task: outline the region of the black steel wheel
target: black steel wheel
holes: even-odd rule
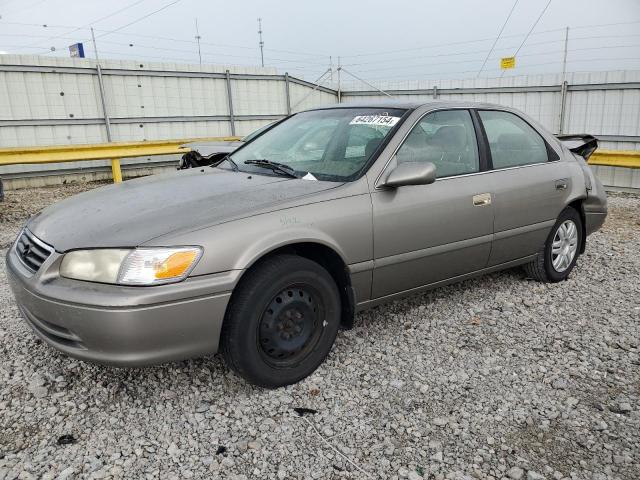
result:
[[[258,345],[267,362],[278,367],[294,365],[314,348],[320,337],[322,329],[318,328],[324,319],[325,310],[321,295],[310,285],[299,284],[292,285],[278,293],[265,309],[258,327]]]
[[[272,388],[294,383],[307,376],[319,366],[331,349],[339,327],[341,306],[339,292],[331,275],[320,265],[308,259],[293,255],[278,255],[264,260],[250,271],[234,291],[223,326],[221,340],[221,350],[228,366],[251,383]]]

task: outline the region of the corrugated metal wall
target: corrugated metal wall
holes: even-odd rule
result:
[[[289,104],[296,111],[318,105],[335,103],[336,95],[329,89],[315,89],[313,84],[280,75],[272,68],[226,67],[203,66],[171,63],[143,63],[132,61],[105,60],[101,62],[107,112],[111,120],[112,141],[130,141],[238,135],[246,135],[265,124],[288,114],[287,82],[290,96]],[[0,55],[0,147],[93,143],[108,142],[101,100],[98,76],[94,60],[29,56]],[[1,175],[57,169],[78,169],[104,166],[107,162],[76,162],[67,164],[0,167]],[[231,90],[234,120],[232,129],[227,87]],[[158,158],[127,160],[122,163],[154,162]],[[228,85],[226,75],[227,69],[229,73]]]
[[[169,63],[142,64],[132,61],[107,60],[102,63],[107,112],[113,123],[113,141],[126,141],[205,136],[231,135],[225,70],[229,70],[237,135],[247,134],[270,120],[287,114],[285,77],[271,68],[227,67],[200,66]],[[0,145],[16,146],[106,142],[106,138],[97,72],[93,60],[2,55],[0,59]],[[325,90],[312,92],[297,109],[335,102],[335,95]],[[292,106],[308,94],[314,86],[292,83],[290,89]]]
[[[624,136],[629,139],[606,140],[602,145],[607,148],[633,150],[640,149],[640,71],[617,71],[613,72],[567,73],[566,78],[568,86],[566,94],[563,133],[581,133],[586,132],[605,137]],[[428,100],[434,98],[495,103],[516,108],[528,114],[554,133],[560,133],[560,118],[562,94],[562,74],[541,74],[500,78],[485,78],[458,80],[381,82],[375,85],[399,99],[414,100]],[[343,96],[344,102],[380,99],[382,93],[374,91],[363,91],[358,89],[359,85],[353,83],[346,86]]]
[[[318,87],[311,83],[281,75],[271,68],[197,66],[185,64],[106,60],[101,62],[107,112],[111,119],[112,141],[130,141],[232,135],[232,128],[228,89],[231,93],[235,134],[244,136],[268,122],[294,111],[336,103],[336,88]],[[428,100],[433,98],[487,102],[511,106],[522,110],[556,133],[590,133],[600,137],[602,148],[640,150],[640,71],[567,73],[565,90],[560,73],[489,79],[380,82],[376,86],[403,100]],[[107,138],[97,72],[94,60],[29,56],[1,55],[0,60],[0,143],[2,147],[106,142]],[[597,172],[608,185],[640,189],[640,174],[632,170],[598,167]],[[382,94],[374,90],[362,90],[363,84],[342,84],[343,102],[377,100]],[[48,169],[52,166],[22,166],[0,167],[0,174]],[[61,168],[95,167],[95,163],[56,165]]]

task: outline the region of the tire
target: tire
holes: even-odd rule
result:
[[[275,388],[295,383],[311,374],[324,360],[332,348],[340,324],[341,304],[338,288],[330,274],[320,265],[308,259],[294,255],[278,255],[262,261],[242,279],[232,296],[224,321],[221,334],[221,351],[228,367],[252,384],[269,388]]]
[[[525,265],[524,268],[528,276],[538,281],[550,283],[560,282],[567,279],[574,267],[580,254],[580,247],[583,241],[582,221],[578,212],[573,207],[567,207],[561,212],[546,241],[543,249],[531,263]],[[559,256],[564,258],[560,261]]]

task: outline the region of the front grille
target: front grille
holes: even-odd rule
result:
[[[20,235],[16,243],[16,252],[21,261],[33,272],[37,272],[46,259],[50,256],[54,249],[37,238],[27,230],[25,228]]]

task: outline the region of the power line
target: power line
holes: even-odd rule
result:
[[[524,45],[527,40],[550,5],[552,1],[553,0],[549,0],[534,23],[529,31],[516,51],[513,55],[513,57],[517,57],[518,54],[521,49]],[[502,70],[501,77],[504,75],[505,71],[506,70]]]
[[[525,37],[513,56],[517,56],[517,55],[533,31],[544,14],[550,5],[552,1],[553,0],[549,0],[538,17]]]
[[[387,81],[396,78],[400,78],[404,80],[418,80],[423,77],[432,77],[444,74],[440,72],[433,72],[435,73],[413,74],[408,75],[404,74],[391,76],[380,77],[369,79],[371,81]],[[640,57],[609,58],[597,58],[593,59],[571,60],[567,63],[582,63],[604,61],[635,61],[640,62]],[[556,61],[531,64],[524,67],[518,67],[519,71],[534,68],[539,66],[558,65],[562,63],[561,59]],[[445,75],[451,75],[471,73],[474,73],[478,70],[463,70],[447,72]],[[408,78],[412,76],[421,78]],[[576,73],[575,69],[572,73]]]
[[[496,40],[493,38],[485,39],[474,39],[461,42],[451,42],[444,44],[438,44],[407,49],[393,50],[385,52],[371,53],[356,55],[352,55],[352,57],[383,55],[405,51],[413,51],[425,49],[431,49],[439,47],[447,47],[453,45],[462,45],[476,43],[483,41]],[[174,42],[190,43],[195,44],[194,40],[189,40],[140,34],[110,30],[106,30],[96,29],[96,32],[110,33],[120,35],[163,40]],[[80,29],[84,27],[65,25],[53,25],[32,23],[0,21],[0,24],[5,24],[46,28],[76,28]],[[327,54],[313,54],[310,52],[303,52],[279,49],[268,49],[274,51],[305,57],[310,57],[325,58]],[[629,21],[627,22],[621,22],[580,26],[574,28],[592,28],[622,25],[630,25],[640,23],[640,21]],[[205,44],[216,47],[255,50],[255,47],[243,45],[237,45],[217,44],[202,42],[203,46]],[[529,37],[558,31],[562,31],[565,29],[552,29],[533,33]],[[502,35],[501,38],[519,37],[522,34],[515,34],[513,35]],[[384,60],[375,60],[376,63],[386,61]],[[389,62],[397,60],[388,59]]]
[[[400,57],[402,58],[397,58],[382,60],[377,60],[352,64],[345,64],[345,66],[356,66],[376,64],[382,64],[400,62],[413,59],[416,57]],[[485,49],[480,50],[446,53],[442,53],[429,55],[421,55],[420,58],[431,58],[478,54],[479,53],[484,53]],[[553,40],[550,41],[531,43],[527,46],[547,45],[556,43],[560,43],[564,40]],[[502,47],[494,50],[500,51],[503,50],[510,50],[516,46],[511,47]]]
[[[141,3],[147,0],[138,0],[134,2],[134,3],[119,9],[109,14],[94,20],[82,26],[74,28],[74,29],[59,35],[48,38],[47,37],[47,41],[57,39],[71,34],[83,29],[87,28],[92,25],[112,17]]]
[[[463,60],[444,62],[413,64],[408,64],[400,66],[396,66],[357,70],[358,73],[374,72],[388,70],[400,70],[410,68],[433,67],[458,64],[471,64],[479,62],[481,60],[472,60]],[[573,48],[568,50],[569,52],[573,52],[597,50],[603,50],[615,48],[634,48],[640,46],[640,44],[633,44],[629,45],[619,45],[603,46],[579,48]],[[564,50],[555,50],[557,51],[538,52],[520,55],[520,58],[527,57],[539,57],[558,54],[564,52]],[[492,57],[489,59],[496,60],[501,57]],[[616,60],[616,57],[610,57],[610,60]]]
[[[348,55],[343,56],[347,58],[384,55],[404,52],[415,51],[440,47],[446,47],[452,45],[462,45],[494,40],[494,37],[490,37],[486,38],[478,38],[455,42],[450,42],[403,49],[398,49],[379,52]],[[534,35],[539,35],[554,32],[564,31],[563,27],[558,29],[552,29],[535,33]],[[519,34],[505,35],[501,38],[508,38],[519,37],[523,34]],[[635,23],[640,23],[639,21]]]
[[[413,63],[396,66],[385,66],[373,68],[356,70],[362,73],[383,70],[403,69],[427,66],[435,66],[455,64],[480,62],[480,60],[467,59],[463,60],[448,62],[428,63],[421,63],[417,64]],[[450,57],[458,55],[470,55],[483,52],[485,50],[476,50],[476,51],[452,53],[453,54],[444,54],[432,55],[424,58],[431,58]],[[626,48],[627,45],[612,45],[610,46],[604,46],[580,48],[575,48],[569,49],[569,52],[582,51],[595,49],[618,48]],[[520,55],[520,58],[525,57],[551,55],[559,53],[563,53],[563,50],[553,50],[555,51],[534,52]],[[540,42],[537,44],[554,43],[561,43],[561,40],[550,42]],[[626,37],[640,37],[640,34],[633,34]],[[365,64],[356,64],[354,65],[349,65],[350,67],[359,66]],[[597,38],[595,37],[581,37],[585,39]],[[489,59],[498,59],[501,57],[491,57]],[[631,47],[637,45],[629,45]],[[372,62],[378,64],[378,62]]]
[[[161,51],[169,51],[192,54],[193,50],[167,47],[160,47],[153,45],[137,44],[120,42],[112,40],[102,40],[102,43]],[[282,58],[272,58],[275,62],[292,64],[325,66],[325,62],[314,62],[310,60]],[[572,40],[583,40],[607,38],[618,38],[639,37],[640,34],[622,34],[620,35],[591,35],[576,37]],[[454,52],[424,56],[420,58],[435,58],[471,55],[483,52],[485,50],[476,50],[470,51]],[[377,65],[400,61],[405,62],[407,58],[393,58],[395,59],[379,60],[344,65],[351,67],[374,64],[372,65]],[[207,51],[203,53],[211,58],[222,57],[254,59],[254,56],[232,54],[217,52]],[[409,64],[397,68],[413,68],[417,66],[433,66],[445,64],[450,64],[455,62],[443,62],[445,63],[413,64]],[[15,37],[25,37],[30,38],[37,37],[40,35],[28,34],[0,34],[0,37],[4,36]],[[539,45],[560,43],[562,39],[542,42],[528,43],[527,47]],[[171,57],[167,56],[151,56],[147,55],[146,58],[169,58],[173,60],[184,60],[184,58]],[[128,52],[118,52],[110,51],[109,54],[115,54],[119,56],[126,56]],[[11,45],[12,48],[33,48],[29,45]],[[549,52],[542,52],[520,56],[530,56],[550,54]],[[364,70],[360,69],[360,71],[372,71],[390,69],[389,67]],[[508,50],[515,47],[505,47],[497,50]],[[165,39],[167,37],[154,37],[152,38]],[[189,41],[184,42],[194,44],[197,42]],[[467,63],[467,61],[463,61],[458,63]],[[209,42],[201,42],[205,45]],[[578,49],[571,49],[572,52]],[[136,54],[138,57],[143,55]],[[34,47],[37,49],[41,47]]]
[[[120,32],[112,30],[104,30],[95,28],[95,32],[109,33],[117,35],[123,35],[144,38],[165,40],[173,42],[196,43],[194,40],[183,39],[141,34],[126,32]],[[75,28],[79,29],[88,28],[89,25],[82,26],[72,25],[59,25],[18,22],[12,22],[0,20],[0,25],[4,24],[9,25],[48,28],[58,28],[62,29]],[[317,53],[296,51],[290,50],[269,48],[268,50],[278,52],[311,57],[319,57],[326,58],[328,55],[324,53]],[[218,47],[255,50],[255,46],[244,45],[222,44],[217,44],[202,42],[203,45],[220,46]],[[86,41],[90,40],[87,37]]]
[[[116,34],[144,38],[163,40],[174,42],[189,43],[193,44],[196,42],[192,40],[181,39],[161,36],[139,34],[126,32],[125,33],[119,32],[109,32]],[[246,49],[255,51],[255,46],[227,44],[221,44],[206,42],[201,42],[202,45],[206,45],[224,48],[229,48]],[[288,53],[305,56],[314,57],[320,57],[325,58],[326,54],[312,54],[308,52],[303,52],[270,48],[267,50],[283,53]],[[97,32],[108,32],[108,30],[104,30],[96,29]]]
[[[437,47],[446,47],[452,45],[462,45],[494,40],[494,37],[490,37],[486,38],[478,38],[457,42],[452,42],[400,49],[389,50],[380,52],[364,53],[348,55],[343,55],[342,58],[351,58],[358,57],[375,56],[405,52],[436,48]],[[631,21],[601,24],[584,25],[570,28],[574,29],[587,29],[603,27],[640,24],[640,19]],[[550,29],[531,33],[528,36],[535,36],[555,32],[564,32],[565,28]],[[500,38],[515,38],[520,37],[523,33],[518,33],[516,34],[504,35]]]
[[[98,36],[98,38],[117,32],[137,23],[158,13],[178,3],[183,0],[175,0],[168,4],[167,4],[160,8],[150,13],[136,19],[122,26],[112,30],[110,30],[103,34]]]
[[[184,53],[192,53],[192,50],[163,47],[135,43],[128,43],[103,39],[100,41],[104,44],[109,44],[137,48],[149,49],[161,51],[168,51]],[[285,63],[291,63],[305,65],[311,65],[326,66],[326,62],[317,62],[299,58],[295,59],[273,57],[274,61]],[[234,58],[255,59],[255,56],[233,54],[209,51],[205,52],[211,56],[220,56]],[[19,34],[0,34],[0,37],[22,37],[33,38],[38,37],[47,38],[47,35]],[[14,48],[34,48],[38,49],[43,48],[34,44],[26,45],[10,45]],[[74,37],[66,37],[60,36],[61,39],[78,40]],[[201,42],[202,45],[209,45],[220,46],[216,44],[210,44],[206,42]],[[127,55],[127,52],[110,52],[122,55]],[[186,43],[195,44],[197,42],[190,41],[185,41]],[[156,38],[163,39],[163,37],[153,37]]]
[[[515,0],[515,1],[511,9],[500,30],[487,55],[478,72],[477,77],[479,77],[490,56],[493,51],[505,28],[515,9],[519,1],[520,0]]]

